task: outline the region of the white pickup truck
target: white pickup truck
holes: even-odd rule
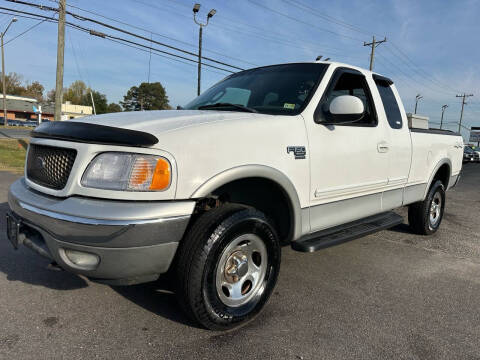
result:
[[[413,232],[428,235],[439,229],[445,207],[445,192],[457,183],[462,165],[463,139],[457,133],[439,130],[409,129],[402,103],[392,80],[366,70],[334,62],[284,64],[257,68],[236,73],[219,82],[180,110],[118,113],[42,124],[33,131],[27,155],[25,176],[11,185],[9,193],[8,237],[15,247],[23,244],[66,270],[108,284],[125,285],[155,280],[168,271],[175,279],[179,301],[188,315],[209,329],[229,329],[244,323],[258,314],[272,293],[280,270],[281,246],[288,244],[300,252],[311,252],[400,224],[404,220],[390,210],[409,205],[408,221]]]

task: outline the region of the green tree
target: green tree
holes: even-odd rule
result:
[[[6,92],[6,94],[10,95],[14,95],[21,96],[24,91],[25,91],[25,87],[22,85],[23,79],[21,75],[14,72],[12,72],[5,76]],[[3,93],[3,85],[1,81],[0,83],[0,87]]]
[[[107,113],[122,112],[122,108],[119,104],[115,103],[110,103],[107,108]]]
[[[76,80],[66,89],[64,90],[63,99],[64,102],[69,101],[73,104],[79,105],[83,105],[85,95],[88,94],[89,90],[84,82],[80,80]]]
[[[96,114],[103,114],[108,112],[107,109],[108,105],[106,95],[94,90],[87,89],[88,91],[83,97],[82,101],[80,105],[91,106],[93,106],[92,101],[92,97],[93,97],[95,108]],[[91,90],[91,94],[90,96],[90,92]]]
[[[155,110],[159,110],[170,109],[168,97],[164,88],[159,81],[154,83],[141,83],[140,86],[132,86],[124,97],[124,101],[121,104],[125,111]]]
[[[44,89],[43,85],[38,82],[39,81],[35,81],[31,83],[27,83],[25,88],[24,89],[21,94],[23,96],[34,98],[39,102],[43,102],[43,95]]]

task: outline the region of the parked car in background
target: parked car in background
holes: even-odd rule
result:
[[[38,121],[30,120],[21,121],[23,120],[16,120],[10,119],[7,121],[8,125],[8,126],[33,127],[39,126],[38,125]]]
[[[233,74],[213,86],[180,110],[129,112],[91,116],[79,120],[44,123],[33,131],[27,155],[25,176],[11,185],[9,193],[8,237],[15,247],[24,245],[66,270],[110,285],[128,285],[155,280],[168,270],[173,277],[179,302],[190,317],[209,329],[224,330],[241,325],[259,313],[273,292],[280,269],[282,244],[301,252],[312,252],[400,224],[404,218],[390,210],[409,205],[408,222],[413,232],[429,236],[439,229],[445,209],[446,192],[457,184],[462,166],[463,139],[459,134],[444,130],[410,128],[401,99],[392,80],[367,70],[334,62],[284,64],[257,68]]]
[[[9,126],[21,126],[21,121],[17,120],[7,120],[8,127]]]
[[[476,151],[471,147],[469,146],[465,146],[464,148],[463,157],[463,161],[464,163],[469,162],[480,162],[480,153]]]
[[[471,147],[480,157],[480,147],[476,146],[471,146]]]

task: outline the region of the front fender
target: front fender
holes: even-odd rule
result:
[[[293,239],[298,239],[302,234],[302,221],[300,201],[296,190],[293,184],[285,174],[271,167],[263,165],[244,165],[232,168],[231,168],[220,173],[210,178],[195,190],[190,197],[196,199],[207,196],[220,187],[233,181],[247,178],[258,177],[267,179],[277,183],[284,192],[289,200],[294,223],[293,224],[294,230],[293,235]]]

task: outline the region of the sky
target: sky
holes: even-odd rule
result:
[[[416,94],[422,95],[417,112],[430,117],[432,126],[439,126],[442,105],[447,104],[443,123],[447,129],[457,130],[462,100],[455,95],[466,93],[475,95],[466,100],[463,122],[465,127],[480,126],[480,20],[480,0],[347,0],[329,1],[309,0],[200,0],[202,6],[198,15],[204,21],[209,10],[215,8],[217,12],[203,32],[203,51],[205,56],[242,68],[297,61],[313,61],[319,55],[352,65],[368,68],[370,51],[363,43],[372,41],[372,36],[388,40],[376,48],[374,71],[390,77],[398,88],[407,112],[413,112]],[[109,102],[120,102],[130,87],[147,81],[150,66],[150,82],[160,81],[165,88],[172,106],[185,104],[196,96],[197,72],[196,64],[166,56],[150,55],[148,51],[142,51],[66,27],[64,87],[79,79],[94,89],[107,95]],[[198,46],[198,26],[193,22],[192,9],[195,0],[67,0],[68,11],[97,19],[163,43],[196,53]],[[55,86],[57,24],[44,22],[18,37],[23,32],[40,21],[20,17],[5,36],[5,50],[6,72],[18,72],[27,81],[40,81],[48,91]],[[202,91],[206,89],[229,74],[222,70],[202,67]],[[88,28],[147,44],[147,42],[105,28],[101,26],[67,16],[67,20]],[[39,10],[31,7],[0,0],[0,7],[9,8],[52,16],[53,12]],[[0,30],[4,29],[13,16],[0,13]],[[26,0],[33,3],[56,7],[56,0]],[[100,18],[100,14],[123,23]],[[462,128],[462,133],[466,139],[469,131]],[[170,50],[154,44],[158,49]]]

